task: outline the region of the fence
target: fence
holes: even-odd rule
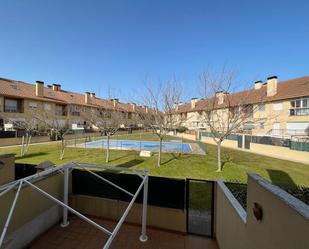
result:
[[[269,145],[285,147],[289,148],[292,150],[304,151],[308,151],[309,153],[309,143],[307,142],[292,141],[291,139],[285,138],[276,137],[268,136],[263,136],[245,135],[245,136],[250,143],[262,144]],[[237,141],[238,139],[239,138],[243,136],[242,134],[229,134],[226,139],[231,140]],[[206,132],[202,131],[204,132],[199,132],[199,140],[201,140],[203,136],[206,137],[213,137],[213,134],[210,132]]]
[[[159,177],[149,176],[148,202],[150,205],[185,210],[185,185],[186,181],[183,179],[176,179]],[[74,169],[72,173],[72,186],[73,194],[78,195],[84,195],[93,196],[112,199],[125,201],[129,201],[130,197],[121,191],[102,181],[91,174],[84,172],[81,170]],[[139,176],[128,174],[118,174],[109,172],[105,170],[106,171],[95,172],[110,181],[131,192],[135,192],[141,181]],[[142,193],[137,198],[138,203],[142,203]]]
[[[289,147],[293,150],[306,151],[308,151],[309,153],[309,143],[307,142],[301,142],[291,141],[291,147]]]
[[[15,180],[17,180],[34,174],[38,172],[37,171],[36,165],[31,164],[15,163]]]
[[[200,130],[199,135],[199,140],[201,140],[203,136],[206,137],[214,137],[214,135],[210,132],[203,131],[202,133]],[[227,137],[228,140],[232,140],[237,141],[237,139],[238,135],[236,134],[229,134]],[[218,136],[222,135],[220,134],[222,133],[218,133]]]

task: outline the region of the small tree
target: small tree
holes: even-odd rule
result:
[[[181,85],[174,80],[168,81],[163,84],[161,83],[156,86],[150,84],[146,85],[146,88],[142,96],[140,97],[143,108],[139,112],[139,116],[142,123],[147,127],[151,127],[153,131],[157,136],[159,141],[159,146],[157,166],[161,166],[162,143],[164,139],[168,134],[169,131],[171,131],[180,125],[182,119],[177,115],[173,115],[175,106],[175,103],[179,103],[181,96],[182,89]]]
[[[25,135],[23,135],[21,145],[21,157],[22,157],[27,154],[31,140],[33,132],[36,130],[36,121],[37,120],[33,119],[33,115],[28,114],[27,117],[21,120],[17,120],[12,118],[7,118],[7,123],[11,123],[14,129],[21,130],[25,132]]]
[[[39,112],[35,113],[34,118],[38,121],[40,126],[43,127],[50,132],[50,139],[52,140],[56,140],[60,139],[61,141],[61,146],[60,157],[61,161],[64,157],[65,151],[65,139],[64,141],[65,135],[69,130],[65,120],[61,120],[58,115],[57,115],[51,111],[48,111],[44,110]]]
[[[115,135],[121,126],[125,126],[127,122],[127,112],[121,109],[118,105],[117,99],[112,99],[114,100],[109,101],[110,103],[106,102],[104,107],[101,106],[93,107],[90,110],[84,114],[84,118],[91,124],[93,128],[97,129],[103,134],[107,136],[106,161],[109,162],[110,153],[109,148],[110,150],[110,140],[113,135]]]
[[[203,99],[203,109],[201,113],[200,118],[208,127],[217,146],[217,156],[218,162],[217,169],[218,173],[222,171],[221,153],[221,144],[231,133],[241,131],[246,123],[250,123],[253,124],[262,119],[253,119],[253,114],[259,106],[255,103],[263,103],[263,91],[252,91],[248,90],[233,94],[228,93],[232,90],[235,83],[235,73],[226,71],[224,67],[220,73],[213,73],[205,72],[200,76]]]

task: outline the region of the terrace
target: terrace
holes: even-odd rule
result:
[[[213,248],[228,249],[283,248],[309,248],[309,242],[306,238],[309,234],[309,206],[255,174],[248,174],[247,210],[242,207],[222,181],[208,181],[189,179],[174,179],[148,176],[147,170],[69,163],[61,166],[48,168],[28,177],[15,181],[14,154],[0,155],[1,166],[0,171],[0,227],[2,248],[147,248]]]

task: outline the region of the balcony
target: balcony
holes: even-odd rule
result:
[[[4,162],[1,169],[6,177],[0,179],[0,201],[1,205],[0,220],[0,233],[4,231],[4,248],[74,248],[105,249],[109,248],[120,249],[126,248],[135,249],[175,249],[256,249],[260,248],[301,249],[309,248],[308,232],[309,218],[309,206],[255,174],[248,174],[247,196],[246,209],[241,205],[223,181],[210,181],[187,179],[170,179],[148,176],[144,170],[73,163],[49,168],[16,181],[10,178],[14,173],[14,155],[0,155],[0,159]],[[11,222],[7,215],[12,208],[14,210]],[[119,174],[119,170],[131,171],[129,174]],[[9,230],[3,229],[4,222],[9,225]],[[109,171],[90,171],[94,168]],[[27,199],[31,195],[31,202]]]

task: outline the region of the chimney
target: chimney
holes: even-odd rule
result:
[[[115,98],[116,99],[112,99],[113,103],[113,106],[116,107],[118,102],[119,102],[119,99]]]
[[[90,103],[90,92],[85,92],[85,103],[88,104]]]
[[[44,82],[42,81],[36,81],[36,96],[39,97],[44,97]]]
[[[196,98],[191,98],[191,107],[193,110],[196,106],[196,102],[199,100]]]
[[[53,92],[54,91],[58,91],[58,85],[57,84],[53,84],[52,87]]]
[[[178,110],[178,106],[180,105],[176,102],[175,101],[173,108],[174,106],[174,108],[177,113]]]
[[[256,81],[255,84],[255,88],[256,90],[260,89],[263,85],[262,81],[258,80],[260,81]]]
[[[270,97],[276,95],[277,91],[277,88],[278,80],[277,76],[272,76],[267,78],[267,96]]]
[[[95,93],[90,93],[90,97],[93,98],[97,97],[96,96]]]
[[[218,105],[219,105],[223,104],[224,100],[224,95],[226,94],[222,91],[217,91],[215,95],[216,97],[217,99],[218,97]]]
[[[136,111],[136,104],[135,103],[131,103],[131,104],[133,111]]]

